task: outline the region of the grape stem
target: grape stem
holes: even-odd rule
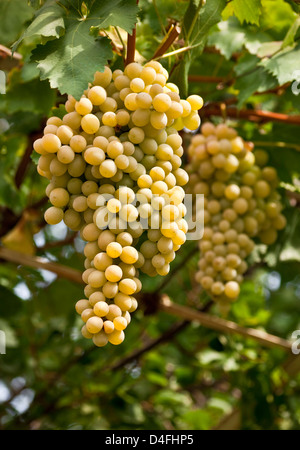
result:
[[[173,43],[181,33],[181,29],[178,25],[174,25],[172,24],[168,31],[168,32],[164,38],[154,54],[152,59],[155,59],[163,56],[165,53],[172,45]]]
[[[183,47],[175,50],[168,53],[165,53],[160,56],[158,56],[154,59],[156,60],[165,58],[176,55],[181,53],[186,52],[195,48],[201,45],[202,44],[201,42],[194,45]]]
[[[13,58],[14,59],[19,61],[22,60],[23,56],[19,53],[15,52],[13,53],[10,49],[3,45],[0,45],[0,57],[4,58],[9,57]]]
[[[135,58],[136,40],[136,25],[135,25],[132,31],[132,35],[128,33],[127,42],[127,53],[125,62],[125,66],[126,66],[131,63],[134,62]],[[136,2],[138,5],[139,1],[139,0],[137,0]]]

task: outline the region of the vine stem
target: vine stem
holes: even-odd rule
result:
[[[158,56],[155,58],[156,60],[165,58],[176,55],[181,53],[186,52],[195,48],[201,45],[201,43],[197,43],[197,44],[180,48],[176,50],[172,51],[168,53],[163,54],[160,56]]]
[[[125,66],[126,66],[131,63],[134,62],[135,58],[136,40],[136,23],[132,31],[132,32],[131,36],[128,32],[127,43],[127,53],[125,62]],[[136,1],[136,2],[138,6],[139,0]]]
[[[289,124],[300,125],[300,115],[290,115],[261,110],[240,109],[240,110],[234,107],[226,108],[226,116],[229,117],[239,119],[246,119],[250,121],[257,122],[269,122],[271,121],[285,123]],[[204,117],[217,116],[223,116],[222,103],[218,104],[209,104],[203,107],[201,113]]]
[[[290,148],[299,151],[300,151],[300,145],[293,143],[289,143],[278,141],[273,141],[275,142],[269,141],[252,141],[255,146],[267,147],[271,147]]]
[[[14,59],[19,61],[22,60],[23,56],[19,53],[15,52],[13,53],[10,49],[3,45],[0,45],[0,57],[10,57]]]
[[[34,268],[48,270],[54,273],[59,277],[67,279],[74,282],[83,284],[81,272],[58,263],[52,262],[44,258],[40,257],[36,257],[12,250],[4,247],[0,247],[0,258],[9,262]]]
[[[177,25],[172,25],[159,46],[155,52],[152,58],[153,59],[155,59],[163,56],[167,50],[171,47],[173,43],[181,33],[181,28]]]
[[[234,322],[215,316],[192,309],[188,307],[173,303],[168,296],[164,294],[161,297],[159,305],[159,309],[168,313],[186,319],[184,320],[195,321],[210,329],[231,334],[236,334],[241,335],[247,338],[252,338],[259,342],[263,345],[269,347],[278,347],[290,351],[291,349],[291,343],[288,341],[277,336],[272,335],[261,330],[242,327]]]
[[[199,322],[204,327],[225,333],[239,335],[256,340],[261,344],[268,347],[276,347],[290,351],[291,349],[291,343],[286,340],[257,329],[241,327],[234,322],[212,315],[197,310],[192,308],[173,303],[166,294],[160,294],[158,309],[181,318],[182,320]],[[67,267],[57,263],[48,261],[43,258],[35,257],[17,252],[0,246],[0,258],[10,262],[31,267],[45,269],[51,271],[64,278],[77,283],[84,284],[82,280],[80,271]]]

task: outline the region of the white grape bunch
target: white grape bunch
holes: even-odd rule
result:
[[[248,267],[247,259],[254,247],[257,241],[269,246],[277,240],[278,231],[283,229],[287,223],[285,217],[281,212],[283,208],[277,188],[278,184],[278,178],[276,170],[272,166],[267,166],[268,156],[266,152],[262,150],[251,151],[251,146],[240,137],[234,129],[222,123],[216,126],[212,123],[206,121],[201,128],[201,133],[193,136],[188,150],[189,162],[186,169],[189,174],[189,183],[186,190],[189,194],[204,194],[204,207],[203,216],[204,230],[203,237],[199,242],[200,258],[198,264],[199,269],[196,274],[196,280],[209,295],[218,303],[220,310],[226,313],[230,307],[230,303],[238,298],[243,277]]]
[[[184,217],[186,213],[183,187],[188,181],[188,174],[181,167],[183,150],[181,137],[177,131],[185,128],[196,130],[200,124],[198,110],[203,106],[203,99],[197,95],[191,95],[185,100],[180,99],[178,87],[168,81],[168,73],[158,61],[151,61],[143,65],[134,62],[127,65],[123,71],[118,69],[112,72],[108,65],[103,72],[96,72],[93,82],[78,100],[69,95],[65,105],[66,113],[62,119],[55,117],[48,118],[43,137],[35,141],[34,148],[40,155],[37,169],[39,174],[49,179],[46,192],[52,206],[45,211],[45,219],[48,224],[58,224],[62,219],[71,230],[79,231],[84,242],[85,268],[82,277],[86,285],[84,290],[85,298],[76,302],[76,310],[83,320],[82,335],[93,340],[95,345],[101,347],[109,342],[116,345],[124,341],[124,331],[138,305],[135,296],[142,288],[139,278],[139,270],[151,276],[168,274],[176,251],[185,243],[188,226]]]

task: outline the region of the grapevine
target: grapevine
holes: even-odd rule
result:
[[[84,290],[85,298],[76,302],[76,310],[84,323],[81,331],[85,338],[92,339],[95,345],[101,347],[109,343],[118,345],[125,339],[124,331],[131,320],[131,315],[138,306],[135,296],[142,288],[139,270],[150,276],[167,275],[176,252],[186,240],[188,225],[184,218],[186,211],[183,202],[185,193],[183,187],[188,181],[187,172],[181,168],[183,150],[181,138],[177,131],[185,127],[191,130],[198,129],[200,122],[198,111],[203,105],[202,97],[191,95],[185,100],[180,99],[178,87],[168,81],[168,73],[158,61],[150,61],[143,66],[134,62],[127,65],[124,71],[118,69],[112,72],[108,65],[103,72],[96,72],[94,80],[79,100],[69,95],[65,105],[66,113],[62,119],[56,116],[48,118],[43,137],[34,141],[34,149],[40,155],[37,169],[39,174],[49,180],[46,192],[51,204],[45,213],[45,221],[52,226],[62,221],[72,230],[78,231],[85,242],[85,269],[81,277],[86,285]]]

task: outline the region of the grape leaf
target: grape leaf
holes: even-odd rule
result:
[[[288,31],[286,35],[282,44],[282,49],[289,46],[293,45],[294,43],[297,32],[300,26],[300,18],[298,15]]]
[[[230,58],[234,52],[241,50],[244,44],[245,38],[245,34],[243,30],[238,28],[236,30],[232,25],[231,27],[230,21],[223,21],[218,24],[219,31],[215,32],[209,36],[208,40],[208,44],[216,47],[226,59],[230,59]]]
[[[239,90],[238,99],[238,107],[241,107],[246,100],[255,92],[262,92],[269,89],[276,87],[278,83],[275,77],[274,77],[269,73],[261,67],[257,66],[259,60],[256,56],[247,54],[243,57],[241,57],[235,67],[235,72],[237,75],[237,79],[235,83],[234,88]]]
[[[210,30],[221,18],[221,14],[225,6],[225,0],[212,0],[200,8],[200,12],[195,24],[193,25],[193,19],[197,11],[197,3],[195,0],[191,0],[184,16],[184,25],[185,33],[189,34],[190,27],[194,26],[193,30],[191,33],[189,42],[195,45],[201,44],[195,49],[197,53],[201,52],[205,45],[206,39]],[[190,65],[192,60],[191,56],[192,51],[182,57],[181,63],[176,68],[171,78],[172,81],[179,87],[181,96],[186,97],[188,92],[188,76]]]
[[[191,35],[191,40],[194,45],[202,41],[203,43],[203,48],[205,43],[204,40],[208,34],[209,30],[217,23],[221,20],[221,14],[226,4],[224,0],[211,0],[205,4],[200,10],[199,16],[195,24],[193,31]],[[195,4],[192,0],[189,7],[186,12],[184,21],[187,30],[187,24],[191,25],[191,21],[194,17],[195,11]]]
[[[261,0],[232,0],[232,6],[235,14],[241,23],[245,22],[259,25],[259,17],[261,13]]]
[[[52,1],[46,3],[45,5],[36,12],[36,17],[19,39],[15,42],[12,48],[13,52],[15,51],[24,38],[29,38],[35,36],[41,36],[45,38],[59,38],[64,31],[64,10],[56,3]]]
[[[73,4],[73,9],[69,16],[65,20],[65,33],[57,40],[50,40],[44,45],[39,45],[32,53],[32,60],[36,61],[41,72],[41,80],[48,78],[52,88],[58,88],[62,94],[67,93],[79,98],[92,80],[93,76],[96,71],[103,71],[106,63],[113,56],[109,39],[102,37],[94,37],[95,33],[97,36],[99,30],[110,26],[118,26],[131,33],[136,21],[136,16],[138,9],[135,0],[114,0],[109,3],[101,0],[97,2],[86,2],[90,8],[85,16],[82,15],[81,8],[75,9]]]
[[[297,67],[294,62],[299,61],[300,55],[300,45],[298,44],[295,48],[291,49],[290,47],[283,50],[272,57],[271,58],[262,60],[259,64],[265,68],[269,72],[276,77],[280,85],[289,82],[294,81],[296,78]]]
[[[262,59],[262,58],[266,57],[270,57],[274,54],[280,51],[282,45],[282,41],[269,41],[271,42],[266,42],[262,43],[260,47],[257,52],[257,56]]]
[[[22,0],[1,0],[0,5],[0,15],[1,19],[0,34],[0,41],[2,45],[9,45],[16,40],[22,30],[23,25],[32,18],[34,10],[28,5],[26,1]]]
[[[29,81],[24,82],[22,77],[23,71],[16,71],[11,74],[9,87],[6,94],[3,98],[6,108],[6,112],[9,114],[13,114],[19,111],[28,111],[35,114],[38,113],[48,115],[49,112],[55,100],[55,92],[50,87],[48,81],[41,81],[37,78],[27,80]]]
[[[231,17],[226,21],[222,21],[217,25],[218,29],[211,34],[208,39],[208,45],[214,45],[226,59],[230,59],[233,53],[241,50],[244,46],[251,54],[256,55],[262,44],[272,39],[268,34],[260,30],[254,26],[245,27],[241,25],[235,17]]]
[[[239,109],[247,100],[250,96],[256,92],[263,92],[269,89],[275,88],[278,84],[275,78],[270,74],[261,68],[257,68],[259,69],[245,75],[237,80],[234,87],[239,90],[238,99],[238,103],[237,105]]]
[[[99,0],[94,2],[90,10],[89,16],[89,20],[93,22],[91,25],[99,29],[104,28],[111,26],[118,26],[122,28],[130,34],[131,34],[136,22],[136,18],[138,11],[138,7],[135,0],[111,0],[108,2],[105,0]]]
[[[33,51],[32,58],[36,61],[41,72],[41,79],[44,80],[48,78],[52,88],[58,88],[61,94],[67,93],[72,95],[76,98],[80,98],[83,92],[88,86],[88,82],[92,81],[95,71],[103,71],[108,59],[112,58],[112,52],[109,39],[102,37],[95,39],[89,33],[90,23],[85,21],[77,22],[71,22],[67,28],[65,35],[58,40],[52,41],[48,41],[44,46],[40,45]]]
[[[268,30],[268,33],[273,36],[273,40],[282,40],[283,36],[287,33],[294,21],[297,16],[291,7],[286,0],[262,0],[263,8],[263,13],[260,19],[260,24],[262,29]]]

